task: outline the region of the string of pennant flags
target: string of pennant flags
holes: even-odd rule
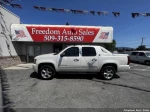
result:
[[[47,11],[56,12],[60,12],[65,13],[66,11],[66,13],[81,14],[85,14],[100,15],[98,16],[103,15],[108,15],[108,12],[106,11],[95,11],[81,10],[70,9],[56,8],[50,8],[39,6],[33,6],[35,10],[36,9],[42,11]],[[12,1],[14,0],[0,0],[0,5],[9,5],[13,7],[13,8],[17,8],[22,9],[22,6],[19,4],[12,4]],[[131,13],[132,18],[137,18],[135,17],[143,16],[147,17],[150,16],[150,13]],[[112,13],[115,17],[119,17],[120,16],[120,12],[112,12]]]
[[[21,10],[22,6],[19,4],[12,4],[12,1],[14,0],[0,0],[0,5],[9,5],[13,7],[14,8],[20,8]]]
[[[35,9],[43,11],[47,11],[58,12],[64,12],[78,14],[88,14],[97,15],[95,14],[102,15],[108,15],[108,12],[106,11],[94,11],[80,10],[67,9],[57,8],[49,8],[38,6],[33,6]],[[140,16],[146,16],[144,17],[150,16],[150,13],[131,13],[132,18],[134,18]],[[119,17],[120,16],[120,12],[112,12],[115,17]]]

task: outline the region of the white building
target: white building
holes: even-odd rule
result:
[[[11,32],[11,25],[14,24],[20,24],[20,18],[16,15],[10,11],[0,5],[0,65],[1,67],[5,67],[15,64],[20,63],[20,58],[19,58],[17,53],[15,49],[13,43],[12,45]]]

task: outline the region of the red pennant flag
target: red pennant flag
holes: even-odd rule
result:
[[[132,17],[133,18],[137,17],[141,14],[139,13],[131,13]]]
[[[21,5],[17,4],[9,4],[14,8],[22,8]]]
[[[46,7],[40,7],[41,10],[46,11]]]
[[[93,15],[95,15],[95,11],[91,11],[89,12]]]
[[[119,17],[120,16],[120,12],[112,12],[116,18],[118,16]]]
[[[62,9],[57,9],[61,12],[64,12],[66,10]]]
[[[78,11],[76,10],[69,10],[73,13],[76,13]]]
[[[34,8],[40,10],[40,7],[36,6],[33,6]]]
[[[81,14],[85,13],[81,10],[78,10],[76,11],[80,14]]]
[[[145,17],[146,16],[150,16],[150,13],[146,13]]]
[[[52,8],[52,11],[54,11],[58,12],[58,9],[54,8]]]
[[[102,12],[97,12],[99,16],[100,14],[101,16]]]
[[[3,1],[9,4],[11,3],[7,0],[1,0]]]

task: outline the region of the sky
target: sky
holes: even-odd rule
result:
[[[140,45],[141,45],[142,37],[144,38],[143,45],[146,45],[146,47],[150,48],[150,17],[148,17],[140,16],[136,18],[132,18],[131,13],[134,12],[145,13],[149,13],[150,11],[150,0],[13,0],[12,4],[13,3],[16,3],[21,5],[23,8],[21,9],[13,8],[9,5],[5,6],[6,8],[14,13],[19,16],[22,23],[25,24],[45,24],[50,25],[48,24],[59,25],[65,25],[67,21],[70,25],[77,25],[98,26],[109,26],[113,27],[114,30],[113,37],[116,41],[117,45],[117,47],[130,47],[135,48]],[[45,11],[40,11],[33,8],[33,6],[40,6],[52,8],[77,9],[75,10],[85,10],[92,11],[90,10],[99,11],[107,11],[109,15],[94,15],[94,16],[90,14],[89,15],[79,14],[68,13]],[[113,12],[120,12],[120,16],[119,17],[115,17],[112,13]]]

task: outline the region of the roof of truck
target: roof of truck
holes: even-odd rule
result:
[[[97,46],[102,47],[98,45],[69,45],[72,46],[87,46],[85,47],[90,46],[94,46],[99,47]]]

